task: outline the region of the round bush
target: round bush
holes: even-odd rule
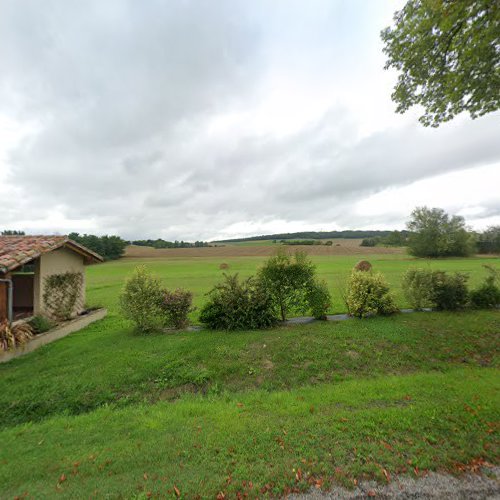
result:
[[[378,273],[365,272],[354,270],[350,276],[347,285],[348,289],[346,299],[345,299],[349,314],[356,317],[365,317],[379,314],[384,315],[395,313],[397,310],[388,286],[382,274]]]
[[[232,276],[224,275],[224,281],[215,286],[208,294],[209,298],[207,302],[200,311],[200,321],[211,329],[235,330],[268,328],[276,324],[277,320],[274,314],[273,302],[269,294],[252,278],[243,281],[239,280],[237,274]]]

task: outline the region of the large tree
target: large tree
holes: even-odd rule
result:
[[[392,98],[397,104],[397,111],[403,113],[416,104],[422,105],[425,111],[420,120],[424,125],[436,127],[463,111],[468,111],[475,118],[500,108],[500,0],[408,0],[402,10],[394,14],[395,25],[382,30],[381,36],[385,45],[383,50],[388,56],[385,68],[396,68],[400,73]]]
[[[435,257],[466,256],[471,254],[475,249],[475,238],[466,228],[464,217],[454,215],[450,217],[444,210],[437,208],[418,207],[412,212],[410,221],[406,224],[410,233],[408,240],[408,246],[410,254],[420,257]]]

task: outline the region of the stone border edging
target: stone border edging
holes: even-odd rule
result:
[[[10,360],[22,356],[35,350],[44,345],[48,344],[84,328],[94,322],[104,318],[107,314],[107,309],[102,308],[71,320],[61,325],[41,334],[37,335],[27,344],[19,346],[12,350],[0,352],[0,363],[8,362]]]
[[[342,321],[352,319],[360,319],[349,315],[346,313],[342,313],[344,314],[328,315],[326,316],[326,320],[319,320],[313,317],[308,316],[298,317],[292,318],[284,322],[280,322],[280,324],[285,325],[306,324],[318,321]],[[400,309],[395,313],[404,313],[427,312],[433,312],[432,308],[424,308],[420,310],[410,309]],[[371,316],[367,316],[367,318],[371,317],[375,317],[376,315]]]

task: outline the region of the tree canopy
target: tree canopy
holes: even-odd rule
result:
[[[124,253],[127,242],[118,236],[107,236],[109,235],[99,236],[87,234],[80,235],[79,233],[74,232],[67,235],[70,239],[85,246],[101,255],[106,260],[112,260],[120,258]]]
[[[475,243],[474,236],[467,229],[465,225],[465,221],[463,217],[454,215],[450,217],[444,210],[437,208],[418,207],[412,212],[410,221],[406,224],[410,232],[408,243],[409,252],[413,255],[419,257],[433,257],[466,256],[472,254],[475,248]]]
[[[500,225],[498,226],[492,226],[487,229],[479,235],[478,242],[478,249],[480,253],[500,253]]]
[[[385,45],[383,51],[388,57],[385,68],[394,68],[400,72],[392,98],[397,104],[397,112],[403,113],[416,104],[422,105],[425,111],[419,120],[426,126],[438,126],[465,110],[474,118],[500,109],[500,2],[496,0],[408,0],[402,10],[396,12],[394,16],[395,25],[382,30],[381,37]]]
[[[15,235],[16,236],[25,235],[25,233],[24,231],[16,230],[3,230],[1,233],[2,236],[11,236]]]

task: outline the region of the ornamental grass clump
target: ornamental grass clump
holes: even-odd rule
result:
[[[347,308],[350,315],[359,318],[376,315],[388,315],[397,312],[393,297],[385,280],[384,276],[380,273],[375,273],[357,270],[353,270],[347,282],[347,293],[345,299]]]
[[[27,343],[33,338],[33,329],[28,323],[21,323],[13,326],[9,324],[8,320],[5,320],[0,323],[0,346],[1,350],[6,351]]]

